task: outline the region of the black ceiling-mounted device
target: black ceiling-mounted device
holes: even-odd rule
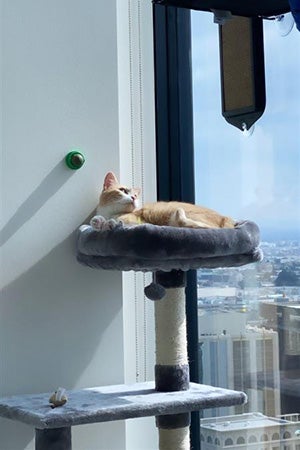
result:
[[[211,12],[214,14],[214,20],[219,26],[220,69],[221,75],[222,109],[222,113],[227,122],[243,131],[249,130],[256,121],[260,118],[264,111],[266,102],[265,83],[264,56],[263,28],[262,21],[264,17],[276,17],[290,11],[289,0],[253,0],[249,1],[235,0],[153,0],[153,3],[168,6],[178,7]]]

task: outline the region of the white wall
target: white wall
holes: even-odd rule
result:
[[[128,31],[128,25],[117,12],[122,2],[99,0],[51,0],[2,0],[3,68],[2,121],[3,168],[1,174],[3,208],[1,234],[2,253],[1,272],[3,289],[0,306],[0,395],[51,391],[60,385],[68,389],[105,384],[122,383],[129,369],[129,361],[124,358],[124,351],[134,356],[136,351],[131,341],[137,338],[123,331],[131,306],[122,310],[123,300],[130,306],[129,290],[124,287],[121,273],[96,271],[80,266],[74,256],[75,230],[96,205],[104,174],[111,169],[128,177],[126,167],[130,166],[130,177],[140,173],[141,162],[131,163],[135,150],[128,151],[127,141],[138,133],[135,128],[126,129],[132,107],[126,104],[126,78],[128,74],[128,40],[121,45],[116,29]],[[126,427],[122,421],[110,424],[75,427],[73,431],[74,450],[112,450],[122,450],[125,446]],[[0,449],[5,450],[33,450],[33,430],[28,426],[0,419]],[[72,171],[64,165],[63,159],[71,148],[80,148],[86,156],[86,164],[78,171]],[[149,109],[143,113],[152,117],[148,125],[148,153],[154,154],[153,84]],[[140,326],[139,312],[135,311],[133,319]],[[156,167],[148,161],[146,171]],[[151,71],[153,62],[150,58],[147,64]],[[148,192],[156,185],[152,179]],[[148,7],[148,17],[151,25],[151,11]],[[142,122],[136,123],[136,127],[141,130]],[[120,65],[123,59],[127,69]]]

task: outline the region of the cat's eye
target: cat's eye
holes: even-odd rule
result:
[[[129,190],[129,189],[122,187],[118,189],[128,195],[130,191]]]

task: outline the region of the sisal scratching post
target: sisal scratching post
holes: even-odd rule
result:
[[[189,389],[189,371],[187,349],[185,295],[186,273],[174,270],[170,272],[157,272],[155,278],[156,283],[164,287],[166,291],[165,295],[163,299],[155,302],[156,357],[155,376],[156,391],[164,392],[185,390]],[[190,413],[185,413],[181,414],[156,416],[156,422],[159,432],[159,450],[190,450],[190,444],[189,428],[190,424]]]
[[[159,450],[185,450],[190,449],[190,439],[189,426],[185,427],[176,429],[167,429],[159,428]]]

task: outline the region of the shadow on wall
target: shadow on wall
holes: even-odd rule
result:
[[[120,320],[115,320],[122,306],[120,290],[121,280],[115,272],[91,270],[77,263],[74,253],[75,239],[74,233],[55,248],[34,266],[4,289],[0,305],[0,361],[1,365],[0,388],[0,396],[40,392],[50,392],[59,386],[72,389],[91,362],[96,352],[101,352],[101,362],[82,378],[92,386],[122,382],[120,371],[120,360],[118,356],[122,351],[122,345]],[[24,425],[18,425],[3,418],[0,422],[1,450],[23,450],[32,439],[34,430]]]
[[[59,190],[74,173],[74,171],[72,171],[66,167],[65,160],[63,159],[56,165],[35,190],[18,209],[15,213],[3,228],[0,233],[0,246],[4,245],[27,221],[31,219],[46,202],[50,198]]]

